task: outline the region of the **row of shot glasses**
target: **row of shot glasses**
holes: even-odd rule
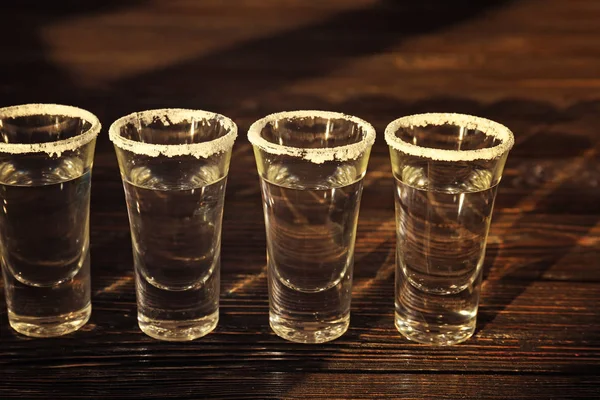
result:
[[[508,154],[514,141],[511,131],[497,122],[464,114],[432,113],[401,117],[388,125],[384,135],[389,148],[394,181],[396,235],[395,326],[409,340],[436,345],[452,345],[469,339],[475,329],[486,243],[496,192]],[[109,138],[114,144],[126,198],[132,240],[139,328],[153,338],[172,341],[191,340],[207,335],[217,326],[219,317],[221,233],[226,183],[238,126],[229,118],[215,113],[183,109],[159,109],[134,113],[116,120],[109,128]],[[266,231],[270,327],[282,338],[300,343],[322,343],[341,337],[349,327],[356,230],[365,174],[376,133],[370,123],[353,116],[325,111],[294,111],[272,114],[253,123],[248,132],[260,179]],[[76,107],[48,104],[31,104],[0,109],[0,251],[9,321],[15,331],[34,337],[54,337],[78,330],[91,316],[89,229],[91,175],[95,144],[101,125],[96,115]]]

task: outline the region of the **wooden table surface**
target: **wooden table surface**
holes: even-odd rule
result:
[[[90,322],[78,332],[61,338],[42,340],[23,337],[9,329],[3,296],[0,305],[0,398],[71,398],[374,399],[538,399],[596,398],[600,397],[600,1],[594,0],[469,1],[465,0],[294,0],[46,1],[2,1],[0,84],[0,106],[31,102],[54,102],[78,105],[98,114],[106,129],[115,118],[133,111],[167,106],[207,109],[228,115],[238,123],[242,134],[235,145],[226,197],[222,246],[221,320],[216,331],[202,339],[181,343],[160,342],[143,335],[137,326],[130,237],[124,197],[114,153],[104,128],[97,146],[91,210],[93,310]],[[398,116],[427,111],[465,112],[497,120],[514,130],[517,143],[510,155],[498,195],[489,240],[477,334],[463,345],[439,348],[409,342],[400,336],[393,325],[394,228],[392,178],[382,129]],[[358,229],[351,325],[344,337],[323,345],[292,344],[274,336],[268,325],[268,303],[265,270],[265,238],[260,194],[253,156],[244,133],[252,121],[270,112],[303,108],[343,111],[370,120],[379,131],[366,178]]]

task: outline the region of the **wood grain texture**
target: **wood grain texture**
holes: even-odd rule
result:
[[[430,0],[339,0],[327,2],[290,0],[168,1],[54,1],[42,6],[31,0],[0,5],[3,61],[0,65],[0,106],[37,101],[77,104],[99,115],[106,129],[115,118],[135,110],[172,106],[210,109],[235,118],[242,134],[235,145],[226,197],[222,244],[221,319],[215,333],[189,343],[161,343],[142,334],[137,327],[130,237],[124,197],[113,149],[104,130],[99,139],[93,175],[91,230],[93,313],[90,322],[80,331],[62,338],[44,340],[21,337],[9,329],[4,301],[0,298],[0,398],[18,398],[423,399],[587,399],[600,397],[600,29],[600,2],[593,0],[500,0],[485,2]],[[382,135],[386,123],[399,116],[424,111],[466,112],[494,119],[509,126],[517,137],[499,190],[489,242],[477,332],[470,341],[452,348],[436,348],[408,342],[393,327],[394,226],[392,180],[388,154]],[[270,332],[265,271],[265,236],[259,188],[252,151],[243,134],[251,122],[269,112],[297,108],[330,109],[355,114],[372,122],[379,131],[365,182],[357,239],[351,327],[345,336],[329,344],[309,346],[285,342]]]

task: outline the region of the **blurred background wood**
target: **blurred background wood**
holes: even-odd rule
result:
[[[214,334],[190,343],[163,343],[144,336],[137,327],[130,238],[124,198],[113,149],[104,130],[98,143],[93,181],[91,238],[94,315],[80,332],[58,339],[39,340],[21,337],[9,329],[3,297],[0,306],[0,398],[211,398],[234,399],[293,398],[361,399],[380,398],[428,399],[435,398],[543,399],[592,398],[600,396],[600,160],[599,156],[600,98],[600,2],[593,0],[503,0],[476,2],[464,0],[345,0],[323,1],[287,0],[55,1],[42,3],[28,0],[0,4],[3,61],[0,65],[0,106],[31,102],[54,102],[78,105],[98,114],[106,128],[117,117],[136,110],[170,106],[208,109],[233,117],[242,133],[235,146],[227,192],[223,230],[221,320]],[[517,144],[511,154],[499,192],[490,235],[477,333],[469,342],[450,348],[428,347],[403,340],[393,326],[394,227],[392,177],[382,131],[387,123],[400,115],[429,111],[466,112],[503,122],[515,132]],[[328,109],[355,114],[372,122],[379,132],[366,179],[357,240],[351,328],[339,341],[317,346],[292,344],[279,339],[269,330],[265,269],[265,242],[260,195],[253,157],[244,133],[252,121],[270,112],[299,108]]]

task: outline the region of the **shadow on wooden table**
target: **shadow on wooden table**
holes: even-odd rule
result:
[[[592,180],[586,180],[586,175],[594,176],[593,166],[598,164],[598,139],[577,134],[577,124],[591,123],[600,108],[600,100],[575,104],[564,110],[554,110],[549,120],[541,120],[538,128],[519,142],[517,134],[517,143],[510,156],[507,165],[507,171],[513,181],[511,189],[520,188],[521,196],[502,196],[502,188],[495,207],[510,210],[492,221],[501,232],[499,242],[490,244],[485,263],[493,267],[485,270],[483,301],[484,305],[478,318],[478,332],[484,329],[534,282],[541,279],[555,279],[552,274],[546,278],[548,272],[573,254],[593,250],[593,246],[585,245],[587,235],[600,221],[597,212],[600,196]],[[577,226],[561,225],[561,215],[580,215]],[[518,249],[527,246],[534,248],[530,257],[526,259],[519,256]],[[569,271],[570,277],[562,280],[586,280],[584,276],[577,276],[577,271]],[[539,306],[545,306],[544,299],[539,299]],[[505,288],[499,292],[494,290],[495,286]],[[537,162],[522,162],[528,158]],[[597,275],[586,279],[598,279]],[[564,275],[559,272],[556,276]]]

